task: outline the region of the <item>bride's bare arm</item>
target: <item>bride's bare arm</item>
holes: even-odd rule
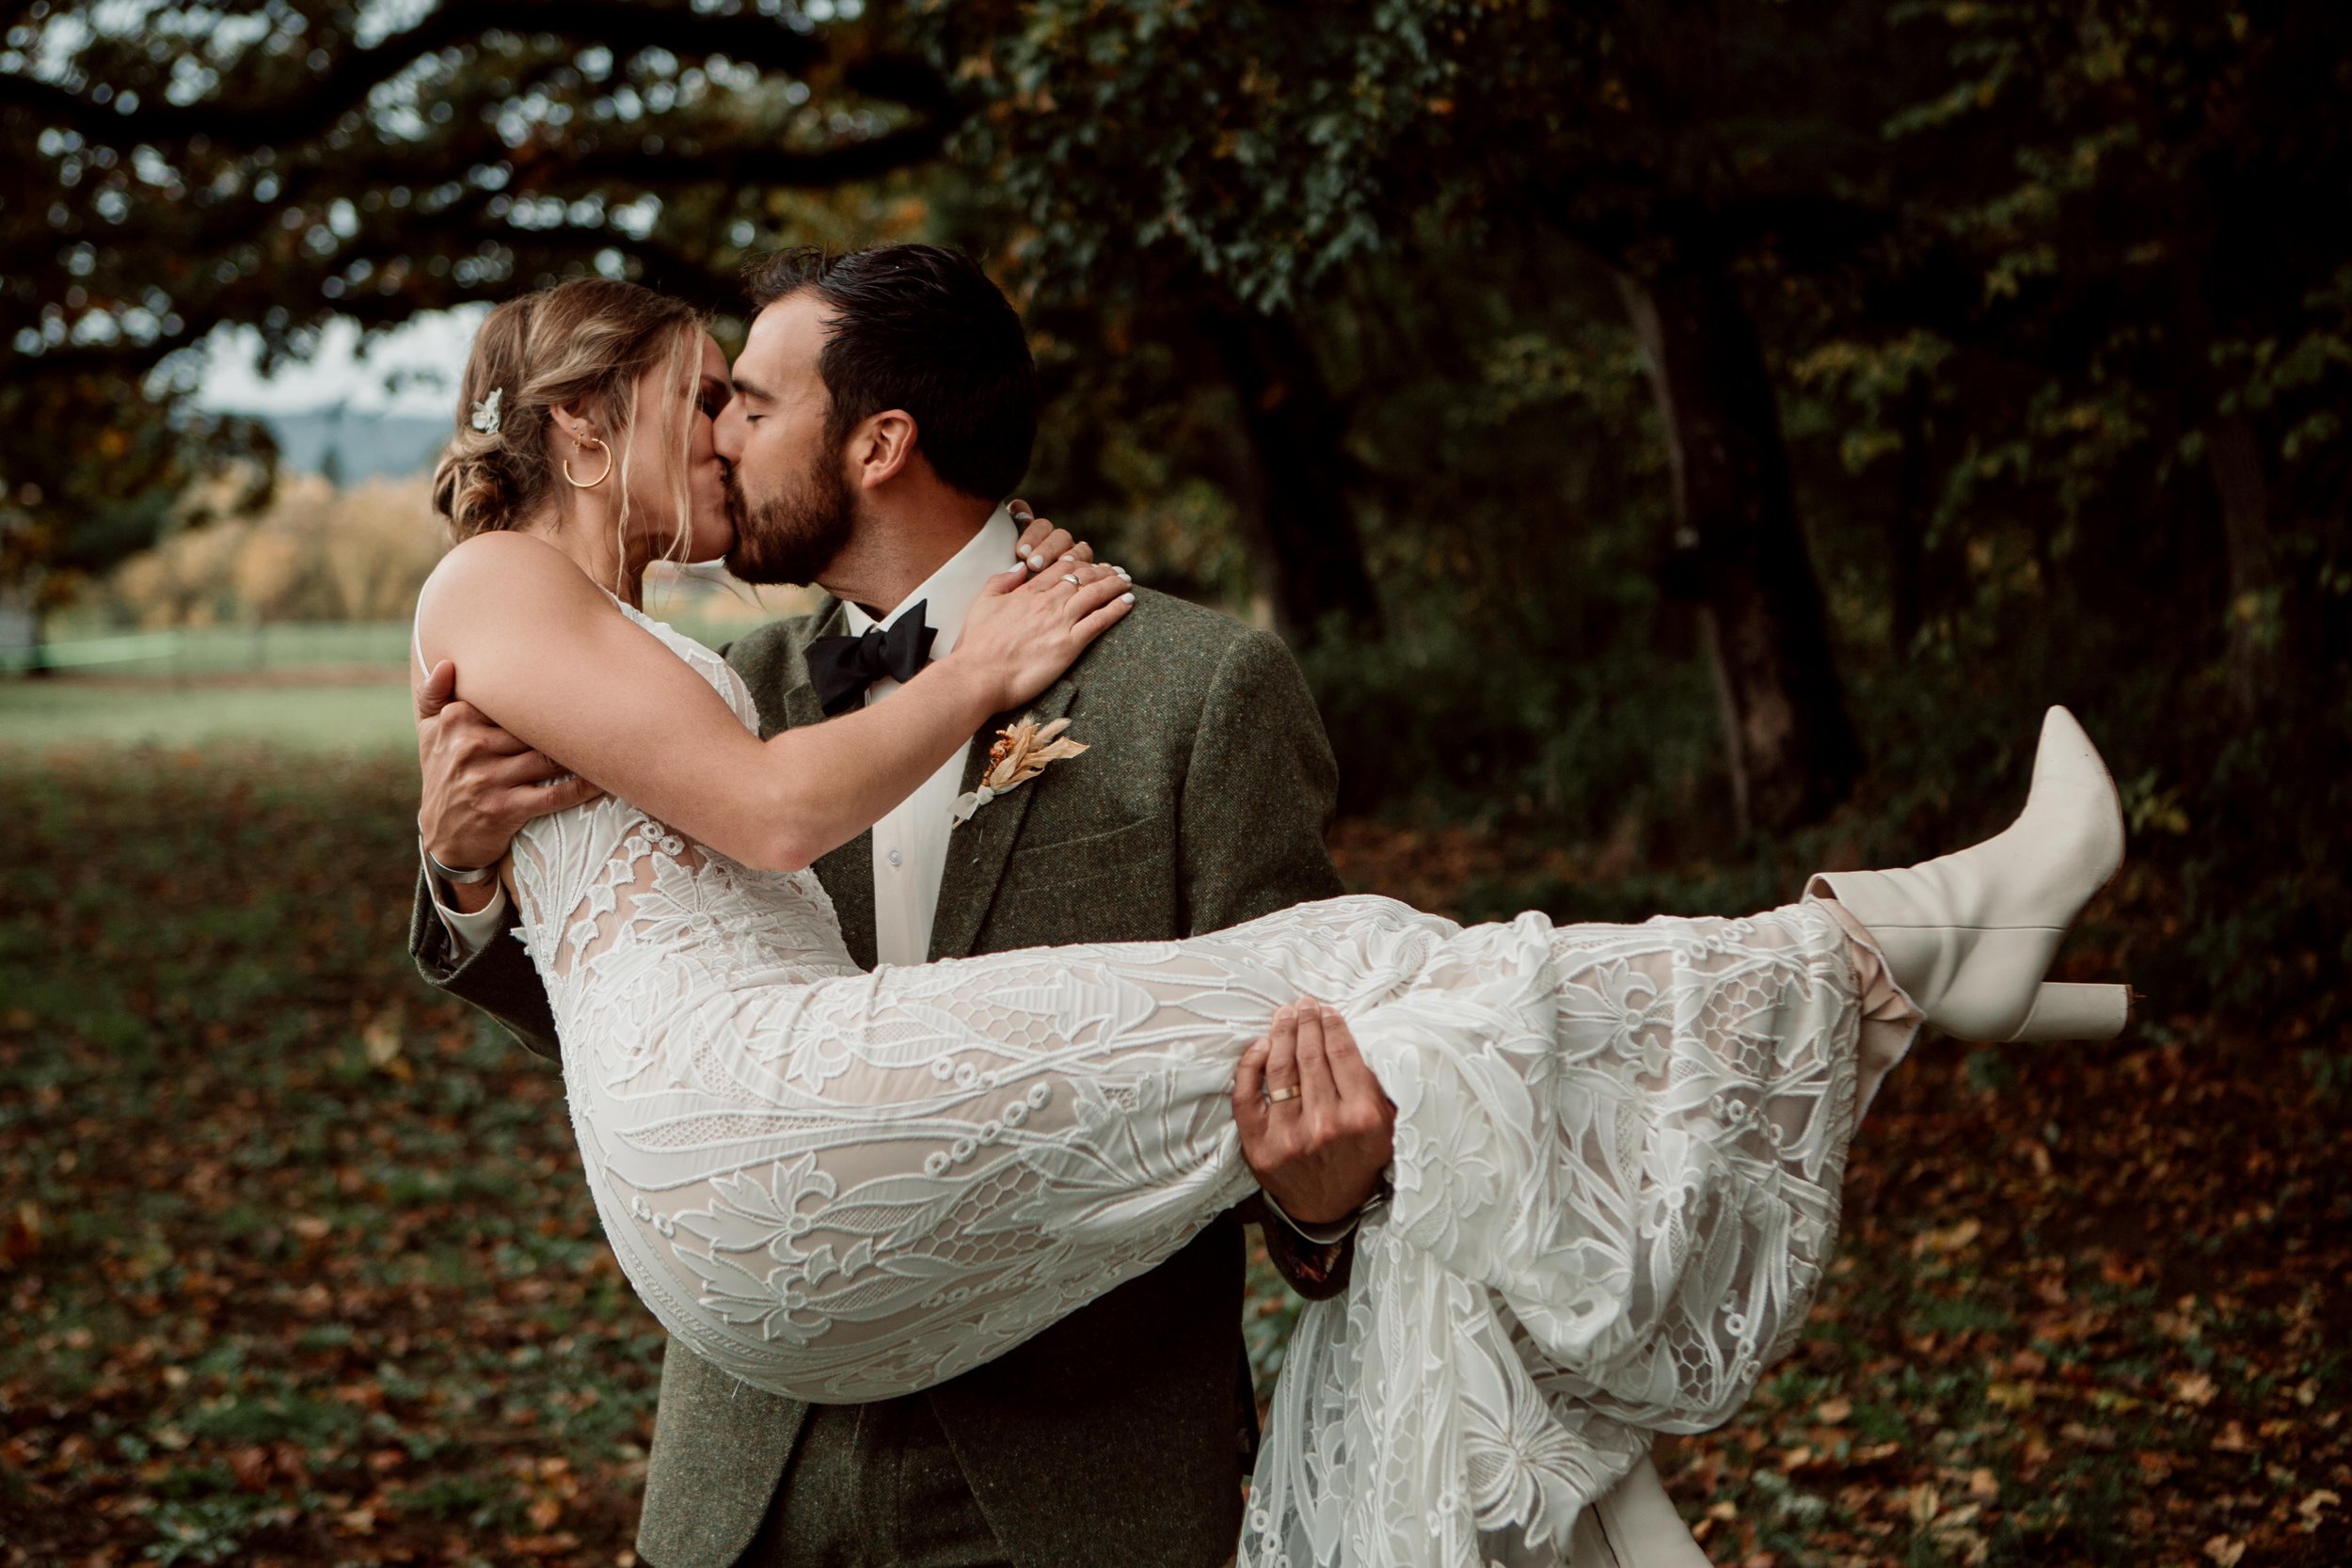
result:
[[[442,561],[421,595],[417,631],[425,662],[455,661],[469,703],[532,748],[686,834],[748,865],[798,870],[870,826],[963,747],[987,718],[1035,696],[1128,608],[1122,580],[1110,572],[1073,586],[1056,572],[1025,582],[1013,572],[992,581],[952,653],[919,673],[889,701],[761,741],[745,729],[716,691],[656,639],[629,620],[557,548],[527,534],[496,531],[463,542]]]

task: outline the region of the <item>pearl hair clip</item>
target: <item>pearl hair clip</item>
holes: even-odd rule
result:
[[[501,406],[502,388],[494,388],[485,399],[471,404],[470,423],[472,429],[483,434],[496,434],[501,428]]]

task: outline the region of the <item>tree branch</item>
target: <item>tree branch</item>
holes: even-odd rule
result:
[[[947,81],[928,58],[901,54],[884,54],[854,61],[843,71],[843,85],[863,96],[893,102],[930,115],[961,119],[966,110]]]
[[[563,178],[592,185],[617,182],[654,191],[716,183],[802,188],[818,188],[870,179],[927,162],[937,155],[961,120],[942,116],[876,136],[819,150],[797,150],[755,143],[702,150],[691,159],[630,149],[592,151],[548,161]],[[518,185],[532,172],[517,158]]]
[[[249,149],[310,140],[364,104],[370,91],[425,55],[473,40],[491,31],[562,38],[609,48],[620,58],[653,46],[688,55],[723,55],[772,71],[803,73],[828,58],[827,40],[750,13],[728,15],[628,0],[449,0],[411,28],[341,56],[299,93],[276,102],[242,107],[223,93],[183,106],[142,92],[137,108],[127,114],[46,82],[17,73],[0,75],[0,112],[14,108],[107,144],[170,143],[203,135],[217,147]],[[896,55],[857,62],[844,75],[859,91],[931,110],[952,97],[934,71],[908,57]]]

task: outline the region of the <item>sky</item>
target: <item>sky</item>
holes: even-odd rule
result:
[[[329,321],[318,351],[307,363],[283,365],[267,380],[256,372],[260,337],[251,327],[219,327],[206,342],[208,363],[199,384],[198,400],[206,408],[279,414],[328,409],[342,402],[350,411],[449,417],[457,376],[486,306],[424,313],[370,343],[365,359],[359,356],[358,325],[341,317]]]

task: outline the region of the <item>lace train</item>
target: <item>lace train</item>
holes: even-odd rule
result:
[[[1838,1195],[1854,1118],[1857,1001],[1843,931],[1819,904],[1737,920],[1672,920],[1549,931],[1549,995],[1491,986],[1478,1004],[1450,1010],[1435,992],[1358,1029],[1369,1060],[1398,1105],[1395,1202],[1386,1222],[1365,1227],[1348,1291],[1308,1308],[1290,1344],[1256,1473],[1241,1562],[1268,1568],[1326,1564],[1512,1566],[1563,1562],[1577,1514],[1631,1469],[1657,1433],[1708,1430],[1738,1410],[1763,1368],[1794,1345],[1836,1243]],[[1534,914],[1506,929],[1543,929]]]

